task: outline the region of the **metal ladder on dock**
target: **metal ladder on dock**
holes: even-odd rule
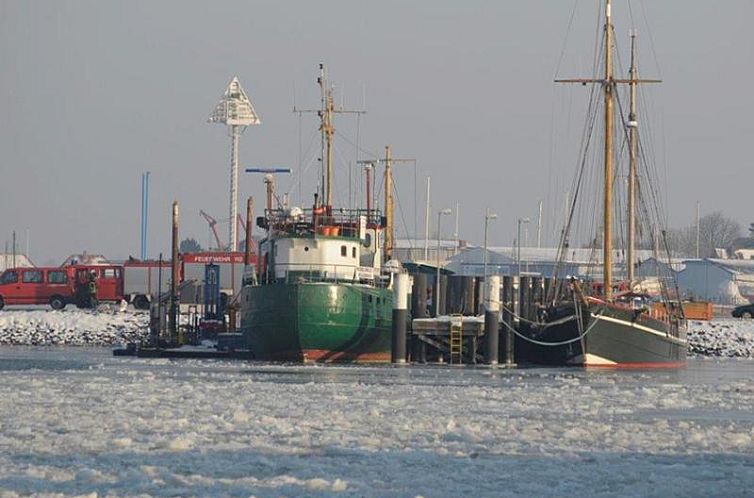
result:
[[[449,342],[450,364],[461,364],[463,361],[463,315],[453,315],[450,317],[449,332]]]

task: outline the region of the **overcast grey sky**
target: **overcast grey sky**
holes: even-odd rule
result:
[[[359,126],[361,148],[381,155],[384,144],[392,144],[396,156],[418,158],[420,230],[423,234],[423,177],[432,175],[433,209],[461,204],[461,237],[481,243],[485,205],[500,214],[490,233],[491,244],[511,244],[518,216],[536,217],[538,199],[545,199],[545,226],[550,226],[576,160],[568,145],[552,143],[568,139],[570,132],[557,130],[564,123],[563,98],[582,108],[586,91],[554,89],[553,76],[581,76],[590,66],[598,0],[579,0],[571,30],[567,30],[574,0],[374,2],[362,1],[289,2],[19,1],[0,1],[0,94],[3,117],[0,123],[0,234],[6,241],[16,229],[22,250],[29,229],[32,259],[41,264],[84,249],[118,259],[139,252],[141,172],[152,171],[149,253],[168,252],[169,204],[176,198],[182,203],[182,234],[208,244],[208,228],[197,212],[202,208],[218,218],[227,218],[229,138],[223,127],[205,122],[231,76],[238,75],[262,119],[262,125],[248,129],[241,139],[241,165],[299,165],[299,120],[292,112],[294,87],[300,107],[318,106],[317,63],[324,62],[347,107],[367,107]],[[754,54],[754,1],[632,1],[632,13],[639,32],[642,76],[662,76],[663,87],[651,90],[657,118],[656,158],[669,166],[669,216],[672,225],[690,224],[697,199],[705,212],[719,209],[746,225],[754,219],[750,214],[752,177],[749,146],[754,138],[754,99],[751,92]],[[403,165],[397,176],[408,229],[414,228],[413,170]],[[348,161],[355,160],[355,149],[342,139],[338,144],[337,197],[348,200]],[[631,22],[626,0],[614,0],[617,41],[624,50]],[[307,161],[316,151],[314,116],[301,119]],[[240,199],[252,194],[262,201],[262,178],[242,175]],[[335,124],[347,139],[355,140],[355,118],[343,117]],[[312,165],[303,180],[307,205],[316,179]],[[282,179],[281,186],[297,195],[296,180]],[[581,128],[577,112],[572,127]]]

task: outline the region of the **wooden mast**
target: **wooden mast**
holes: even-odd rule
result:
[[[638,140],[638,126],[636,105],[637,83],[637,73],[635,53],[635,32],[631,32],[631,64],[629,76],[630,76],[630,104],[628,128],[629,138],[629,167],[627,204],[628,214],[627,241],[628,245],[626,267],[627,265],[627,279],[631,285],[634,280],[634,272],[636,237],[636,194],[637,172]]]
[[[612,58],[613,42],[611,16],[611,0],[606,0],[605,19],[605,74],[603,83],[604,103],[604,171],[603,240],[603,275],[604,295],[606,300],[610,300],[612,296],[612,270],[613,202],[613,155],[614,99],[613,62]]]
[[[387,145],[385,149],[384,191],[385,215],[386,222],[385,227],[384,253],[386,261],[391,259],[394,246],[394,212],[393,189],[392,164],[392,155],[391,146]]]
[[[614,108],[615,90],[617,84],[631,84],[632,98],[632,111],[635,116],[635,93],[637,84],[650,83],[660,83],[662,80],[650,79],[638,79],[635,69],[631,75],[630,79],[615,79],[613,68],[613,51],[614,47],[611,8],[611,0],[606,0],[605,7],[605,56],[604,60],[605,72],[602,79],[585,78],[565,79],[555,79],[559,83],[600,83],[603,89],[604,103],[604,175],[603,222],[603,241],[604,293],[606,299],[612,299],[612,261],[613,229],[614,137]],[[634,164],[632,169],[634,174],[633,180],[630,184],[629,231],[632,239],[629,243],[629,249],[630,253],[628,257],[630,272],[629,280],[633,278],[633,268],[635,236],[636,169],[635,165],[638,136],[634,131],[634,141],[631,153]],[[635,68],[633,50],[632,43],[632,68]]]

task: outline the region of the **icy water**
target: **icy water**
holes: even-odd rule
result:
[[[39,494],[118,496],[427,496],[752,496],[754,492],[754,360],[692,360],[682,371],[588,371],[572,369],[490,370],[486,368],[284,366],[234,362],[146,360],[111,357],[108,349],[0,347],[0,496]]]

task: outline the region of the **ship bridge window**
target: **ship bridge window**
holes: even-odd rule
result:
[[[341,256],[343,257],[347,257],[347,247],[344,245],[342,245],[341,248]]]

